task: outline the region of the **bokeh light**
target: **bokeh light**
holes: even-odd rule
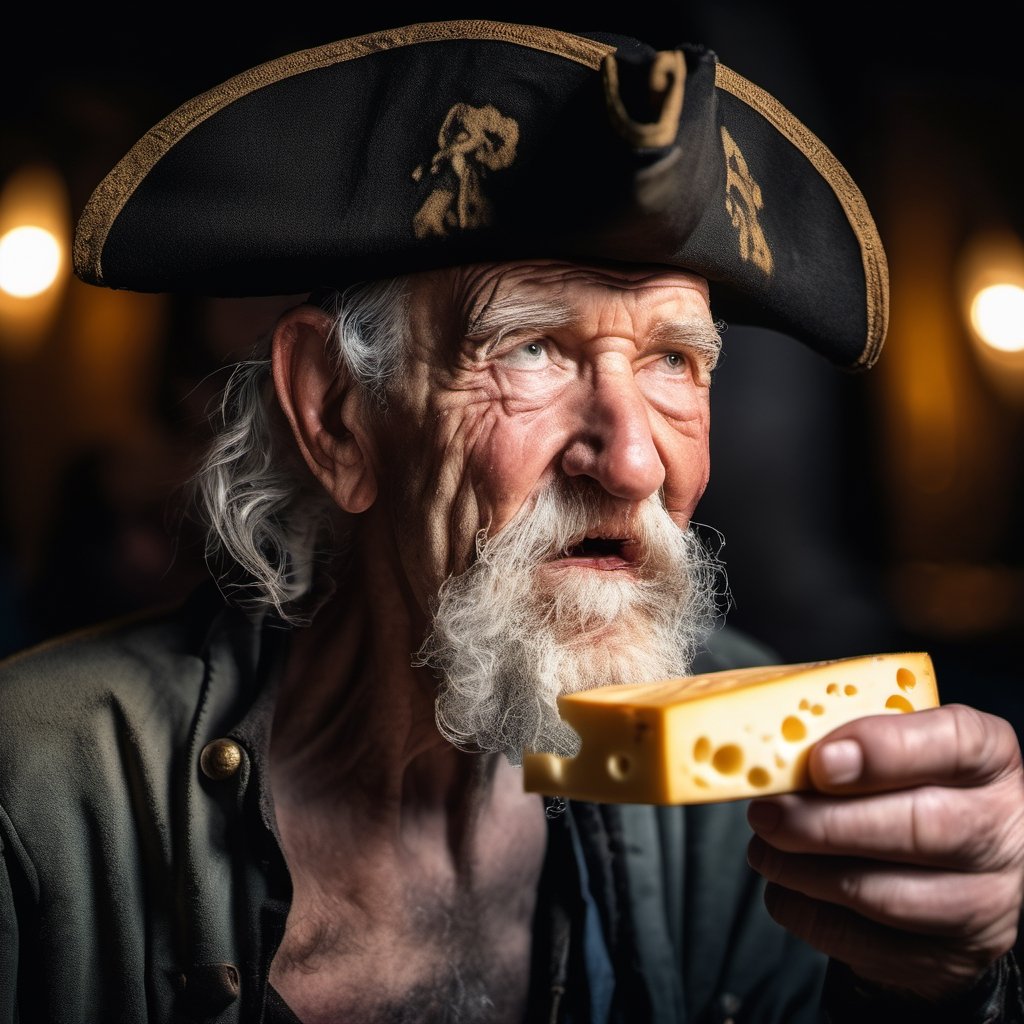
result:
[[[0,239],[0,289],[17,298],[29,298],[39,295],[53,285],[59,272],[61,263],[61,246],[57,239],[50,231],[37,226],[23,225],[7,231]]]
[[[985,286],[976,293],[971,301],[970,314],[971,322],[981,341],[995,349],[1005,352],[1024,352],[1024,287],[1010,283],[999,283]]]

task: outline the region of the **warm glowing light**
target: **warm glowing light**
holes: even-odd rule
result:
[[[0,239],[0,289],[17,298],[28,298],[41,294],[53,284],[60,269],[61,255],[60,244],[51,232],[37,226],[19,226],[5,233]]]
[[[1015,284],[1001,283],[988,285],[977,292],[972,301],[970,313],[972,325],[982,341],[993,348],[1006,352],[1024,351],[1024,287]]]

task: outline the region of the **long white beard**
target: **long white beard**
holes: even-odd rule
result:
[[[558,716],[558,695],[610,684],[648,682],[687,674],[699,645],[715,622],[718,567],[691,531],[683,531],[671,520],[658,495],[643,503],[631,516],[627,527],[641,554],[632,572],[570,570],[541,582],[537,569],[600,530],[603,521],[622,529],[624,502],[610,497],[588,479],[552,484],[492,538],[482,531],[477,539],[477,559],[466,572],[448,579],[439,591],[432,632],[414,657],[414,664],[432,666],[442,680],[435,707],[438,728],[449,741],[462,749],[504,752],[513,764],[520,763],[523,750],[549,751],[567,756],[577,753],[580,739]]]

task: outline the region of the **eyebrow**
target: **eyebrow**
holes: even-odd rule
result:
[[[482,308],[468,315],[463,337],[470,340],[479,339],[481,343],[486,342],[488,351],[510,333],[521,331],[544,331],[557,329],[572,324],[576,317],[568,303],[550,299],[529,299],[507,296],[488,300]]]
[[[703,357],[703,369],[709,373],[715,368],[722,349],[722,341],[720,331],[724,324],[713,324],[704,320],[691,319],[683,320],[662,321],[653,328],[649,335],[650,341],[655,344],[675,343],[687,348]]]
[[[491,297],[479,310],[468,315],[463,337],[485,347],[485,354],[495,347],[510,333],[522,331],[542,332],[570,325],[578,318],[569,304],[554,299],[527,299],[514,296]],[[695,319],[669,320],[658,322],[649,333],[649,344],[677,344],[701,356],[700,377],[713,372],[723,346],[719,328],[725,326],[700,319]]]

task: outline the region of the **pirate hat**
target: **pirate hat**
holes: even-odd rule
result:
[[[426,23],[357,37],[288,55],[245,72],[181,106],[144,136],[97,188],[79,220],[74,253],[76,271],[84,280],[109,287],[225,296],[293,293],[451,264],[542,256],[676,266],[710,279],[714,312],[742,308],[744,317],[796,336],[843,368],[868,368],[878,356],[887,324],[888,284],[884,251],[862,196],[842,166],[822,143],[775,99],[698,48],[658,52],[630,37],[575,35],[546,28],[481,21]]]

